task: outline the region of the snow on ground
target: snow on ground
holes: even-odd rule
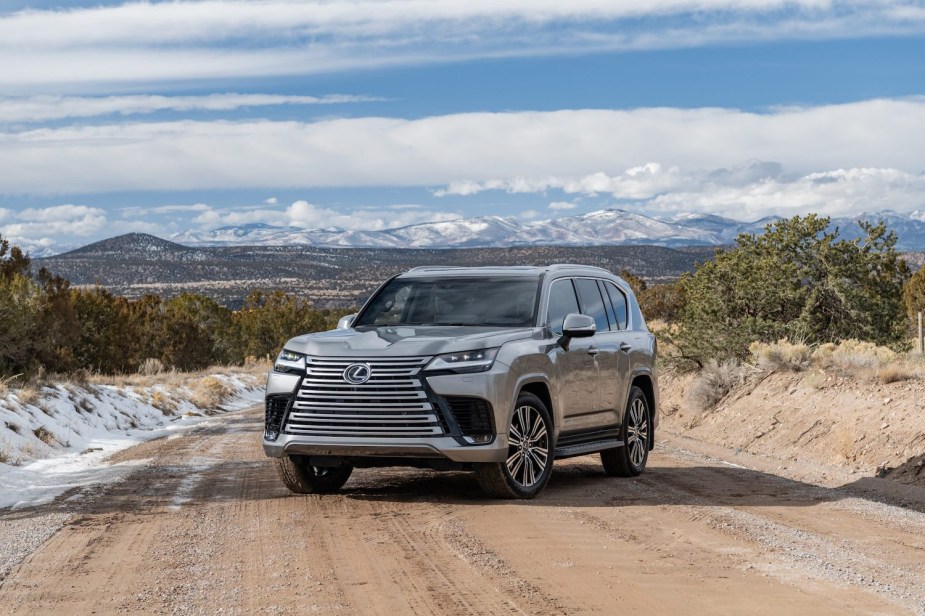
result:
[[[5,395],[0,392],[0,508],[19,508],[47,503],[71,488],[97,483],[115,481],[132,471],[139,461],[111,464],[104,461],[115,452],[150,439],[175,434],[202,423],[217,412],[236,410],[260,403],[263,397],[263,383],[251,373],[230,373],[224,374],[199,375],[185,378],[180,382],[166,377],[158,384],[158,377],[151,377],[152,384],[130,385],[126,384],[108,385],[63,383],[38,389],[11,389]]]

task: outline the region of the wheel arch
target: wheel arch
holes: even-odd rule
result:
[[[530,393],[538,397],[546,406],[553,424],[552,429],[553,434],[555,434],[559,422],[556,415],[557,407],[553,402],[552,396],[549,384],[545,379],[537,376],[532,378],[527,378],[518,383],[516,390],[516,395],[512,403],[516,407],[516,400],[522,392]],[[512,406],[511,412],[514,412]]]

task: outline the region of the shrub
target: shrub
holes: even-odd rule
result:
[[[721,363],[710,359],[695,378],[688,395],[690,404],[696,409],[702,411],[712,408],[736,386],[743,382],[743,375],[742,370],[737,360],[729,359]]]
[[[908,380],[914,378],[914,375],[906,366],[894,364],[880,368],[877,373],[877,378],[881,383],[886,384]]]
[[[164,362],[157,358],[149,357],[142,362],[138,369],[138,373],[145,376],[154,376],[162,374],[165,370]]]
[[[34,436],[47,445],[52,445],[55,441],[53,434],[43,426],[41,426],[33,430]]]
[[[774,343],[754,342],[749,346],[749,350],[759,368],[769,371],[779,371],[784,370],[799,371],[808,367],[813,352],[808,345],[801,343],[791,343],[787,338]]]
[[[880,346],[870,342],[849,339],[841,341],[837,344],[829,343],[821,345],[813,352],[812,361],[822,368],[832,367],[847,370],[866,368],[878,368],[896,361],[899,357],[897,353],[888,348]]]
[[[767,226],[764,235],[739,235],[735,249],[717,253],[714,259],[698,266],[695,272],[681,280],[687,302],[681,312],[680,329],[676,341],[681,357],[701,366],[709,359],[746,358],[750,344],[755,341],[772,342],[785,338],[802,340],[811,345],[853,338],[884,345],[900,343],[905,334],[907,322],[902,316],[902,288],[910,272],[895,250],[896,236],[884,226],[859,222],[865,237],[853,240],[840,239],[838,228],[832,229],[828,218],[809,215],[776,222]]]
[[[18,391],[17,396],[20,403],[26,405],[34,405],[40,398],[40,393],[38,389],[34,387],[23,387]]]
[[[194,384],[192,393],[190,400],[194,405],[202,409],[210,410],[217,407],[230,397],[232,390],[219,379],[213,376],[208,376],[198,381]]]

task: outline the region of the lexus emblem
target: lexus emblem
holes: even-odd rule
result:
[[[371,378],[371,368],[368,364],[359,363],[350,365],[343,371],[343,379],[347,382],[356,385],[360,385],[365,383]]]

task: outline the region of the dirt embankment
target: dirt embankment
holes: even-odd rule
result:
[[[691,390],[697,377],[692,375],[663,374],[661,379],[663,430],[734,450],[780,460],[783,469],[808,465],[825,466],[849,475],[887,477],[901,482],[925,486],[925,380],[913,379],[886,384],[860,377],[816,370],[805,372],[752,372],[746,376],[745,382],[724,396],[714,408],[700,411],[691,400]]]

